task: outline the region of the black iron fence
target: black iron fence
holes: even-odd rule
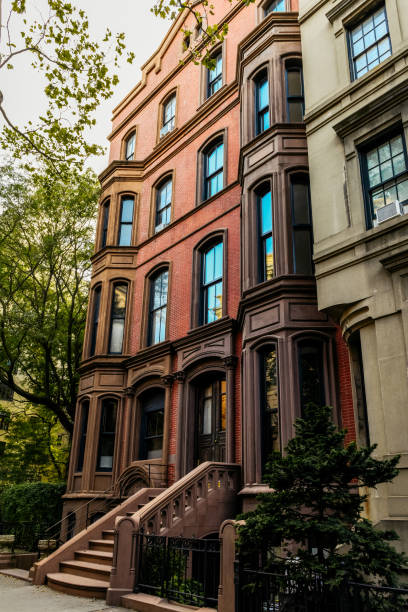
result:
[[[138,548],[137,573],[135,591],[157,595],[181,603],[201,607],[205,606],[216,607],[218,598],[220,555],[220,541],[216,539],[203,539],[146,535],[142,533],[138,537]]]
[[[35,552],[37,549],[39,539],[44,527],[40,524],[32,522],[23,522],[19,523],[15,522],[0,522],[0,535],[14,535],[15,539],[11,550],[19,549],[30,552]]]
[[[319,576],[300,577],[297,573],[295,578],[289,568],[284,572],[268,572],[245,568],[236,560],[235,567],[236,599],[236,612],[399,612],[408,611],[408,589],[400,589],[349,582],[343,584],[341,588],[333,589],[328,588]]]

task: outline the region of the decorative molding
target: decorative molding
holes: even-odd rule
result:
[[[235,355],[231,355],[224,358],[224,364],[227,369],[235,369],[237,365],[238,361],[238,357],[234,356]]]
[[[174,380],[174,375],[170,374],[166,375],[161,376],[161,379],[165,386],[171,388],[173,384]]]
[[[124,393],[125,397],[134,397],[135,393],[135,391],[134,387],[128,387],[124,389]]]
[[[380,258],[380,262],[384,267],[387,270],[392,273],[397,271],[408,267],[408,248],[405,249],[397,253],[387,256]]]
[[[174,375],[175,379],[178,383],[184,383],[186,376],[186,374],[184,370],[179,370],[181,371],[177,371]]]

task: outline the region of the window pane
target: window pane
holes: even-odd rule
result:
[[[208,435],[212,433],[212,397],[206,397],[204,400],[203,410],[202,429],[202,435]]]
[[[312,249],[311,232],[308,230],[296,230],[294,233],[294,244],[295,266],[295,270],[296,274],[312,275],[313,272],[312,267]]]
[[[226,381],[222,379],[220,387],[221,395],[220,418],[220,429],[223,431],[227,430],[226,429],[227,405],[226,386],[226,385]]]
[[[214,317],[217,321],[222,315],[222,282],[220,282],[215,285],[215,298],[214,311],[215,309]]]
[[[380,168],[377,166],[370,170],[369,171],[368,173],[370,186],[376,185],[377,184],[381,182],[380,172]]]
[[[297,182],[293,182],[292,185],[293,211],[293,223],[298,225],[299,224],[304,224],[308,225],[311,222],[309,214],[309,196],[308,187],[305,183]]]
[[[393,174],[396,175],[400,174],[400,173],[405,171],[406,169],[405,157],[403,153],[400,153],[394,157],[392,161],[393,165]]]
[[[261,231],[262,235],[266,234],[272,231],[272,211],[271,192],[269,191],[261,197]]]
[[[263,109],[269,105],[269,90],[268,81],[267,79],[263,79],[259,84],[258,89],[258,105],[259,109]]]
[[[368,169],[370,169],[379,164],[378,153],[377,148],[367,153],[367,163]]]
[[[115,317],[124,317],[125,315],[127,294],[127,285],[116,285],[114,288],[114,295],[113,300],[112,315]]]
[[[303,122],[303,103],[300,101],[290,101],[288,102],[289,110],[289,121],[292,122],[299,123]]]
[[[268,4],[265,8],[265,15],[267,15],[273,12],[284,12],[285,10],[285,0],[274,0]]]
[[[323,377],[321,345],[312,343],[314,344],[303,344],[300,349],[299,361],[300,377],[301,405],[303,409],[309,403],[314,403],[319,405],[323,405],[325,401],[325,394]]]
[[[122,204],[121,221],[124,222],[132,222],[133,220],[133,198],[127,198],[122,200]]]
[[[128,139],[126,143],[126,153],[125,155],[127,160],[133,159],[134,155],[135,145],[135,134],[132,134]]]
[[[132,226],[131,224],[127,224],[125,225],[121,225],[120,229],[119,246],[130,246],[131,244],[132,230]]]
[[[384,190],[385,198],[385,204],[389,204],[396,200],[397,198],[397,189],[395,185]]]
[[[223,272],[223,243],[218,243],[214,248],[215,253],[214,260],[214,278],[222,278]]]
[[[111,330],[110,349],[109,349],[111,353],[121,353],[122,351],[123,340],[124,324],[124,319],[113,319],[112,322]]]
[[[393,177],[393,173],[392,162],[390,158],[388,161],[382,163],[380,167],[381,171],[381,178],[382,182],[384,182]]]
[[[275,348],[262,355],[262,377],[261,384],[263,389],[261,426],[262,430],[262,462],[264,466],[272,452],[280,452],[281,448],[280,437],[280,426],[279,403],[278,388],[277,365],[277,353]]]
[[[273,243],[273,239],[274,238],[270,237],[265,240],[264,245],[264,269],[265,267],[264,276],[265,276],[264,280],[268,280],[274,277],[274,266]]]
[[[214,280],[215,276],[214,272],[215,272],[214,266],[215,260],[215,248],[211,248],[205,255],[205,271],[204,280],[205,284],[207,284]]]
[[[301,73],[299,69],[291,69],[287,71],[287,80],[288,92],[289,96],[302,96],[302,90]]]
[[[381,189],[374,191],[372,195],[372,201],[374,214],[375,216],[377,208],[384,206],[385,203],[384,198],[384,192],[382,188]]]

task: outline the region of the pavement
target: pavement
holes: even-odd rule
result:
[[[52,590],[45,586],[34,586],[27,582],[10,576],[0,575],[0,612],[124,612],[124,608],[108,606],[103,600],[99,600],[72,596],[63,594]]]

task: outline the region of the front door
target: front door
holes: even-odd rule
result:
[[[203,383],[198,389],[198,407],[196,455],[196,463],[197,465],[205,461],[216,461],[225,462],[226,417],[227,404],[226,391],[226,382],[224,378]]]

